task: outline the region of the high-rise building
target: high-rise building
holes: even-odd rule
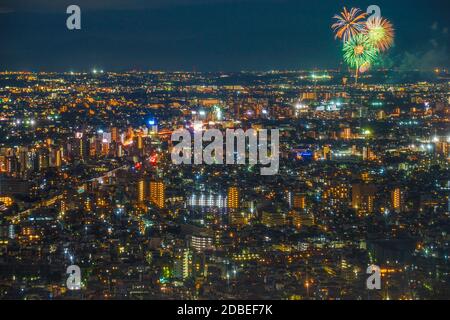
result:
[[[86,139],[82,133],[77,133],[76,137],[70,140],[69,144],[70,152],[70,157],[74,160],[85,160],[89,157],[90,153],[90,144],[88,139]]]
[[[180,248],[175,250],[173,264],[173,275],[175,279],[182,280],[186,280],[190,275],[191,253],[189,249],[184,248]]]
[[[342,139],[348,140],[352,139],[352,135],[351,128],[344,128],[341,134]]]
[[[49,163],[50,167],[54,167],[58,168],[61,167],[62,163],[62,153],[60,148],[53,148],[52,150],[51,148]]]
[[[8,171],[6,169],[7,160],[6,162],[6,156],[0,156],[0,172],[4,172]]]
[[[137,138],[137,148],[140,150],[142,150],[144,146],[143,143],[143,139],[142,135],[138,135]]]
[[[331,160],[332,156],[331,150],[330,146],[327,145],[323,147],[323,158],[326,160]]]
[[[447,142],[437,142],[436,145],[436,151],[438,154],[442,154],[445,157],[449,157],[450,153],[449,143]]]
[[[161,181],[151,181],[150,184],[150,202],[159,208],[164,208],[165,204],[165,184]]]
[[[92,210],[92,199],[88,196],[86,196],[84,200],[84,210],[87,212],[91,212]]]
[[[229,209],[238,209],[240,205],[239,193],[239,189],[235,186],[232,186],[228,188],[228,192],[227,205]]]
[[[403,211],[404,203],[404,199],[402,190],[399,188],[395,188],[395,189],[391,191],[391,206],[394,211],[399,212]]]
[[[363,147],[363,161],[368,161],[375,160],[376,158],[375,154],[369,146],[365,146],[367,147]]]
[[[293,195],[293,200],[292,205],[293,209],[302,210],[306,209],[306,196],[305,194],[297,193]]]
[[[113,142],[117,142],[115,143],[119,142],[119,132],[117,127],[112,127],[111,130],[111,141]]]
[[[143,203],[145,200],[145,180],[141,179],[143,180],[139,180],[137,184],[137,199],[138,203]]]
[[[354,183],[352,186],[352,207],[360,213],[374,213],[374,204],[376,192],[376,186],[372,184],[368,183],[364,183]]]

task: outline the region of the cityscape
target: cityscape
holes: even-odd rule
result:
[[[343,41],[343,59],[334,68],[276,69],[264,71],[169,71],[139,68],[122,71],[96,67],[78,71],[13,70],[1,62],[0,83],[0,300],[448,300],[450,296],[450,74],[447,65],[437,64],[433,68],[402,70],[377,64],[390,51],[394,38],[392,23],[382,18],[372,21],[392,32],[377,46],[357,30],[336,34],[336,45]],[[171,155],[176,145],[172,137],[179,128],[198,133],[208,129],[229,130],[279,130],[278,172],[262,176],[263,163],[233,164],[217,161],[211,164],[174,164]],[[369,266],[379,267],[381,286],[371,291],[366,285]],[[71,288],[68,278],[74,265],[78,270],[79,282]],[[395,29],[396,38],[403,31]]]

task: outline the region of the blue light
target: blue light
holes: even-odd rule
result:
[[[156,124],[156,121],[153,119],[152,119],[148,121],[148,123],[151,127],[152,126]]]

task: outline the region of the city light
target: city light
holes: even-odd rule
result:
[[[225,306],[230,319],[263,317],[277,319],[300,315],[304,306],[292,300],[328,301],[395,300],[448,300],[450,296],[449,233],[450,199],[450,74],[444,52],[448,21],[445,6],[431,1],[409,6],[395,2],[356,8],[306,1],[171,1],[167,3],[138,0],[96,4],[81,1],[79,22],[81,28],[70,29],[78,13],[42,0],[37,10],[21,1],[1,7],[2,33],[0,88],[0,300],[150,300],[146,310],[151,318],[160,308],[169,317],[200,319],[225,318]],[[272,312],[254,312],[262,306]]]

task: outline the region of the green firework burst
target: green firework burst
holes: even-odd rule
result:
[[[378,51],[375,47],[370,40],[367,35],[362,34],[358,34],[346,42],[343,47],[344,59],[349,66],[354,69],[357,69],[361,66],[366,63],[370,63],[374,62],[378,55]]]

